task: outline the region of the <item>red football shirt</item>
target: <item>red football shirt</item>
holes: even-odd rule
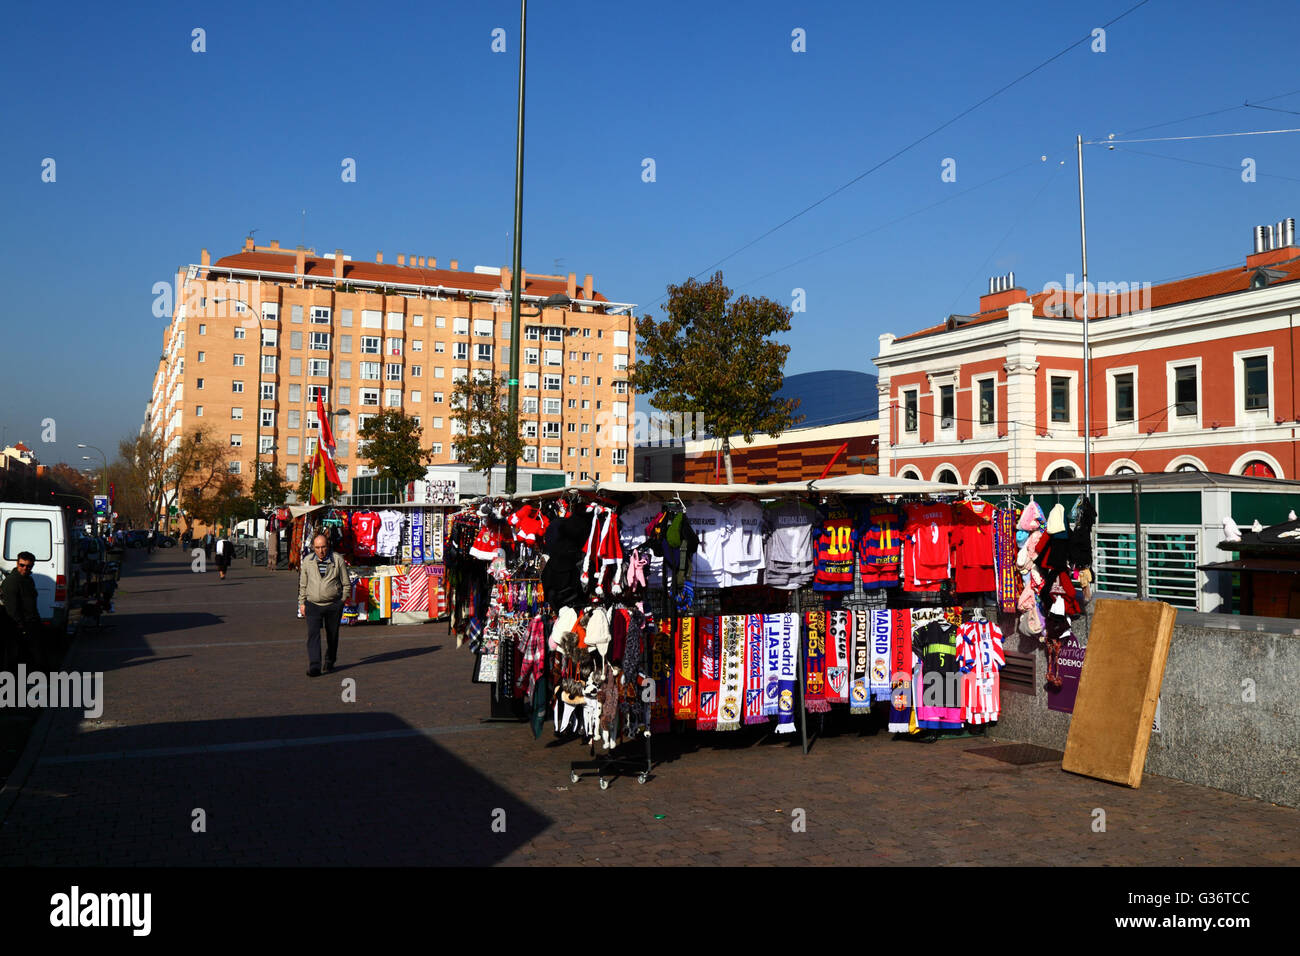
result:
[[[995,591],[997,586],[994,564],[994,546],[993,521],[996,506],[982,501],[959,502],[953,506],[953,555],[957,593]]]

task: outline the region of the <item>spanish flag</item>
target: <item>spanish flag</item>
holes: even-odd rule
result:
[[[335,445],[328,419],[324,409],[322,396],[318,392],[317,397],[318,431],[318,447],[312,462],[311,504],[322,503],[325,498],[327,480],[336,486],[341,493],[344,489],[332,456]]]

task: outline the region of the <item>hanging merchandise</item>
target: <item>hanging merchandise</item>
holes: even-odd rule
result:
[[[766,722],[763,712],[763,701],[765,689],[765,677],[763,643],[764,631],[762,614],[747,614],[745,618],[745,650],[744,655],[745,689],[744,720],[746,725]]]
[[[960,593],[991,592],[996,590],[998,584],[995,569],[994,521],[996,510],[995,506],[984,501],[973,500],[956,502],[952,507],[952,564],[955,569],[955,590]]]
[[[805,678],[805,706],[808,711],[814,713],[824,713],[832,710],[827,696],[826,674],[827,646],[825,626],[826,612],[813,611],[805,613],[806,655]]]
[[[844,592],[853,590],[856,538],[855,524],[852,515],[840,502],[827,505],[820,533],[813,542],[816,560],[813,588],[819,591]]]
[[[647,498],[625,506],[619,511],[619,529],[623,551],[629,556],[629,573],[639,574],[638,587],[658,588],[662,585],[663,559],[662,549],[656,551],[647,546],[647,528],[664,510],[659,500],[654,498]],[[632,573],[633,558],[636,562],[637,571]],[[631,588],[634,582],[629,578],[626,584]]]
[[[704,731],[716,729],[718,717],[718,701],[721,672],[721,640],[720,617],[701,617],[696,619],[696,632],[699,643],[699,711],[697,721],[697,729]]]
[[[1016,512],[1009,507],[998,509],[994,524],[995,551],[997,563],[997,583],[998,605],[1000,611],[1007,614],[1015,613],[1017,609],[1017,600],[1023,583],[1016,565]]]
[[[863,588],[869,590],[892,587],[900,584],[902,544],[902,526],[897,508],[889,505],[874,505],[864,509],[856,544],[859,572]]]
[[[872,701],[888,700],[891,692],[890,671],[895,612],[887,609],[872,609],[870,613],[872,622],[869,670],[869,693]]]
[[[745,618],[739,615],[722,616],[721,675],[719,685],[718,717],[716,729],[720,731],[739,730],[742,722],[743,696],[745,681],[744,656],[745,646]]]
[[[732,502],[726,509],[727,528],[722,547],[723,575],[723,587],[731,588],[757,585],[765,566],[763,533],[764,521],[762,508],[754,501],[742,498]]]
[[[836,703],[847,703],[852,669],[850,654],[850,642],[851,612],[846,610],[835,610],[827,612],[808,612],[825,616],[827,637],[826,664],[826,700]]]
[[[903,576],[903,590],[918,592],[935,592],[951,577],[951,543],[952,509],[950,505],[941,503],[913,503],[905,506],[906,523],[904,533]]]
[[[725,586],[726,578],[724,547],[730,528],[728,513],[725,508],[706,499],[691,502],[686,508],[685,516],[698,538],[698,547],[695,556],[691,578],[696,587],[706,587],[717,588]]]
[[[935,730],[961,729],[962,721],[962,705],[959,675],[960,665],[957,659],[957,629],[942,610],[918,609],[913,611],[913,649],[921,660],[921,691],[916,703],[916,721],[921,728]]]
[[[813,556],[813,534],[822,519],[816,508],[803,501],[788,499],[768,505],[764,510],[763,516],[766,535],[764,584],[783,590],[794,590],[806,586],[812,579],[816,568]]]
[[[674,658],[674,718],[678,720],[695,720],[697,712],[695,658],[696,651],[695,634],[695,618],[687,618],[679,619],[674,634],[675,651]]]
[[[794,733],[794,696],[797,679],[796,645],[799,632],[798,615],[791,613],[764,615],[768,643],[776,642],[778,646],[777,724],[775,734]]]
[[[398,555],[401,543],[403,518],[402,513],[394,510],[387,510],[377,513],[380,520],[380,528],[376,535],[375,553],[381,557],[394,557]]]
[[[962,673],[967,676],[963,682],[963,720],[969,724],[984,724],[998,720],[1000,712],[1000,685],[999,672],[1005,665],[1002,631],[991,621],[981,619],[964,623],[958,630],[958,657]]]
[[[913,649],[913,638],[914,610],[896,610],[894,615],[891,645],[890,708],[888,729],[892,732],[905,733],[909,732],[913,701],[912,690],[920,662]]]

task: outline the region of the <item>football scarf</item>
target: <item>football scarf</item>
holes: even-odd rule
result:
[[[889,700],[891,689],[890,672],[892,636],[894,612],[882,608],[870,612],[872,617],[870,659],[869,689],[873,701]]]
[[[831,702],[844,703],[848,702],[848,689],[850,674],[849,642],[852,612],[844,610],[836,610],[828,612],[809,612],[813,613],[824,613],[827,628],[826,675],[826,699]]]
[[[775,732],[779,734],[794,733],[794,697],[797,679],[797,636],[799,628],[798,615],[791,613],[781,613],[767,616],[768,643],[775,638],[779,645],[778,692],[778,722]]]
[[[424,536],[423,513],[417,509],[411,512],[411,519],[409,528],[411,539],[411,555],[413,564],[424,564]]]
[[[912,706],[912,680],[914,671],[911,630],[913,612],[908,610],[892,611],[893,617],[890,669],[890,709],[888,731],[908,733]]]
[[[655,693],[651,705],[650,729],[652,733],[667,733],[671,728],[673,702],[671,694],[673,643],[672,636],[661,629],[653,631],[651,653],[651,676],[655,684]]]
[[[687,617],[680,620],[676,633],[674,661],[674,718],[678,720],[696,720],[696,702],[694,618]]]
[[[765,717],[775,717],[779,715],[779,709],[781,670],[781,648],[780,627],[776,622],[777,614],[765,614],[764,619],[763,656],[764,678],[764,688],[762,712]]]
[[[874,612],[864,611],[856,611],[852,614],[851,669],[849,692],[849,701],[852,714],[865,714],[870,712],[870,695],[869,670],[871,639],[870,630]]]
[[[698,644],[699,675],[698,680],[698,707],[697,730],[713,730],[716,726],[718,715],[718,701],[721,671],[721,650],[720,617],[702,617],[696,619],[696,637]]]
[[[744,722],[748,724],[760,723],[766,720],[763,711],[763,704],[765,684],[763,619],[761,614],[750,614],[745,617],[745,689]]]
[[[718,711],[716,730],[721,731],[739,730],[741,724],[745,678],[744,665],[745,631],[745,617],[741,615],[727,615],[722,618],[721,672]]]
[[[805,679],[805,709],[810,713],[825,713],[830,711],[830,704],[826,699],[826,651],[825,612],[812,611],[805,614],[806,656]]]
[[[1014,509],[1000,509],[996,511],[994,522],[995,548],[995,560],[997,571],[999,609],[1005,613],[1015,613],[1017,609],[1017,601],[1021,584],[1021,579],[1016,564],[1016,559],[1018,548],[1016,542],[1016,517]]]

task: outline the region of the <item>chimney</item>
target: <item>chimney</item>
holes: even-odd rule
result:
[[[503,266],[501,270],[501,288],[507,290],[512,290],[512,273],[511,268],[507,266]]]
[[[269,246],[271,250],[279,250],[280,245],[278,240],[271,240]]]
[[[1289,217],[1270,225],[1257,225],[1253,232],[1253,253],[1247,256],[1246,268],[1258,268],[1300,257],[1300,251],[1295,248],[1295,218]]]
[[[210,255],[208,250],[205,248],[201,250],[200,263],[201,265],[206,266],[210,265]]]
[[[295,273],[298,277],[298,285],[302,286],[305,269],[305,250],[303,246],[299,245],[296,250],[296,254]]]
[[[249,236],[244,240],[243,251],[253,251],[254,247],[254,242],[253,237]]]
[[[432,269],[436,269],[437,265],[437,261],[435,257],[428,257],[428,268]]]
[[[590,274],[586,274],[584,279],[583,290],[583,298],[589,300],[592,298],[593,288],[593,276]]]
[[[378,264],[383,264],[383,255],[382,251],[377,252],[375,262]]]
[[[1010,272],[1005,275],[990,277],[989,282],[989,292],[979,298],[979,313],[1005,308],[1011,304],[1029,301],[1029,296],[1025,290],[1014,285],[1014,272]]]
[[[567,278],[567,294],[570,299],[577,298],[576,274],[572,272],[569,272]]]
[[[344,261],[342,249],[336,249],[334,261],[334,278],[339,279],[343,278]]]
[[[458,270],[458,260],[452,259],[450,262],[450,270],[454,271]]]
[[[398,266],[406,266],[406,258],[405,254],[398,254],[397,258],[397,262]]]
[[[421,255],[418,259],[418,265],[421,269],[425,268],[425,257]]]

